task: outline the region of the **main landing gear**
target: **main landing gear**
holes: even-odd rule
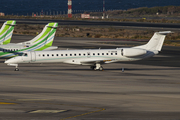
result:
[[[91,69],[97,71],[95,70],[103,71],[104,70],[102,66],[99,64],[95,64],[95,65],[90,67]]]

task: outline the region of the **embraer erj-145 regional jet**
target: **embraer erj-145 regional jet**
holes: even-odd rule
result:
[[[16,21],[10,20],[5,22],[4,23],[0,30],[0,45],[5,45],[9,43],[10,43],[14,28],[15,24],[16,26]]]
[[[63,50],[43,51],[38,51],[24,52],[23,56],[18,56],[5,61],[6,64],[12,66],[16,66],[15,72],[16,71],[18,71],[18,64],[21,63],[46,63],[59,62],[72,64],[83,65],[87,65],[91,66],[91,69],[98,70],[103,70],[102,64],[123,61],[133,61],[140,60],[142,59],[151,57],[158,53],[161,50],[166,34],[171,33],[171,31],[165,31],[161,32],[156,32],[147,44],[135,47],[129,48],[106,49],[83,50]]]
[[[0,45],[0,58],[10,58],[15,56],[19,54],[22,54],[22,52],[29,51],[34,51],[49,50],[56,49],[59,47],[53,46],[52,45],[56,31],[56,29],[58,25],[58,23],[50,23],[46,25],[43,30],[39,35],[32,39],[32,40],[20,43],[10,43],[6,45]]]

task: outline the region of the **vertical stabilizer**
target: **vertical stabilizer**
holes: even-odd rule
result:
[[[3,25],[0,30],[0,44],[3,45],[10,43],[12,36],[14,28],[15,24],[16,26],[16,21],[12,20],[8,20],[10,21],[6,21]]]
[[[56,31],[58,24],[59,23],[50,23],[46,25],[41,33],[37,36],[31,40],[26,42],[20,43],[18,44],[24,44],[22,45],[27,46],[29,47],[25,50],[32,51],[39,51],[44,50],[52,46],[52,45]]]
[[[148,50],[153,51],[161,51],[163,43],[167,34],[169,33],[173,33],[170,31],[163,31],[161,32],[155,32],[153,36],[149,41],[147,44],[141,46],[133,47],[135,48],[139,48]]]

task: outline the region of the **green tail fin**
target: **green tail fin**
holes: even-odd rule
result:
[[[14,28],[15,24],[16,26],[16,21],[12,20],[8,20],[10,21],[6,21],[3,25],[0,30],[0,44],[4,44],[3,45],[10,43],[12,36]]]
[[[23,50],[34,51],[39,51],[47,49],[49,47],[51,47],[53,42],[56,31],[58,24],[59,23],[50,23],[46,25],[41,33],[33,39],[29,41],[21,43],[18,44],[24,44],[26,46],[30,46],[27,48]]]

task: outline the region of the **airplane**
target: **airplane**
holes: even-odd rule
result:
[[[23,63],[47,63],[58,62],[71,64],[82,65],[86,65],[90,66],[90,68],[94,70],[98,70],[102,71],[103,69],[102,64],[117,62],[124,61],[134,61],[143,59],[151,57],[157,54],[161,51],[163,43],[167,34],[173,32],[169,31],[163,31],[161,32],[155,32],[153,36],[149,41],[147,44],[129,48],[125,48],[107,49],[100,49],[80,50],[63,50],[43,51],[35,51],[25,52],[20,56],[15,57],[5,61],[6,64],[10,66],[16,66],[15,71],[19,71],[18,64]]]
[[[5,45],[9,43],[10,43],[14,29],[15,24],[16,26],[16,21],[12,20],[11,20],[4,22],[4,23],[1,28],[0,31],[0,45]]]
[[[22,52],[29,51],[34,51],[49,50],[56,49],[59,47],[53,46],[52,45],[56,31],[56,29],[58,25],[58,23],[48,23],[44,28],[42,32],[34,38],[32,40],[24,42],[18,43],[10,43],[6,45],[0,45],[0,59],[5,59],[17,56],[18,55],[22,54]]]

